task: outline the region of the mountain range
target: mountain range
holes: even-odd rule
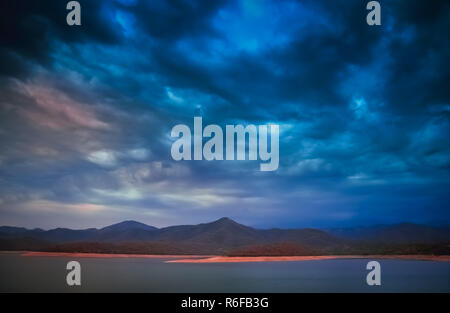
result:
[[[317,229],[308,228],[298,229],[257,229],[240,224],[225,217],[212,222],[195,225],[183,225],[158,228],[134,221],[125,221],[99,229],[93,228],[78,230],[59,228],[47,230],[5,226],[0,227],[0,250],[22,250],[72,252],[163,254],[208,254],[231,255],[303,255],[336,254],[450,254],[450,227],[438,227],[406,223],[394,225],[384,225],[368,227]]]

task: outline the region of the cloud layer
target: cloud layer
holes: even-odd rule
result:
[[[365,1],[152,1],[82,1],[82,26],[70,27],[65,24],[65,1],[7,1],[0,9],[0,224],[47,227],[66,226],[79,228],[104,225],[124,219],[137,219],[156,226],[203,222],[226,215],[258,227],[320,226],[400,222],[449,222],[450,152],[449,135],[450,97],[449,38],[443,30],[450,28],[450,6],[448,1],[410,1],[382,2],[382,27],[369,27],[365,21]],[[194,115],[201,115],[205,124],[257,124],[276,123],[280,125],[280,166],[277,172],[262,173],[258,171],[259,162],[225,161],[174,162],[170,156],[170,128],[179,123],[192,125]]]

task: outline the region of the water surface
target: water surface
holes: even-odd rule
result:
[[[450,262],[394,260],[377,260],[381,265],[381,286],[367,286],[366,281],[366,265],[369,260],[361,259],[349,259],[279,262],[187,264],[183,263],[165,263],[166,259],[120,258],[84,258],[56,257],[38,257],[22,256],[17,253],[0,253],[0,292],[403,292],[450,292]],[[82,286],[70,287],[66,285],[66,263],[72,260],[80,261],[82,271]]]

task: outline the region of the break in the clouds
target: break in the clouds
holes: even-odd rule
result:
[[[449,37],[445,31],[450,28],[450,6],[448,1],[382,1],[382,26],[366,25],[366,1],[142,1],[82,1],[82,26],[67,27],[65,1],[8,1],[2,1],[0,14],[0,224],[46,227],[66,226],[79,228],[104,225],[124,219],[135,219],[157,226],[203,222],[227,215],[247,224],[263,227],[318,226],[406,222],[449,222],[450,152],[449,135],[450,97]],[[191,125],[194,116],[202,116],[205,124],[258,124],[277,123],[280,127],[280,165],[276,172],[261,173],[255,161],[196,161],[176,162],[170,156],[170,128],[179,123]]]

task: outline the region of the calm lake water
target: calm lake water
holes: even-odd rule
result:
[[[16,253],[0,253],[0,292],[450,292],[450,262],[390,260],[378,260],[381,265],[381,286],[367,286],[366,281],[366,265],[369,260],[360,259],[278,262],[200,264],[163,263],[166,259],[120,258],[84,258],[46,257],[26,257]],[[72,260],[80,261],[82,271],[82,286],[70,287],[66,285],[66,263]]]

